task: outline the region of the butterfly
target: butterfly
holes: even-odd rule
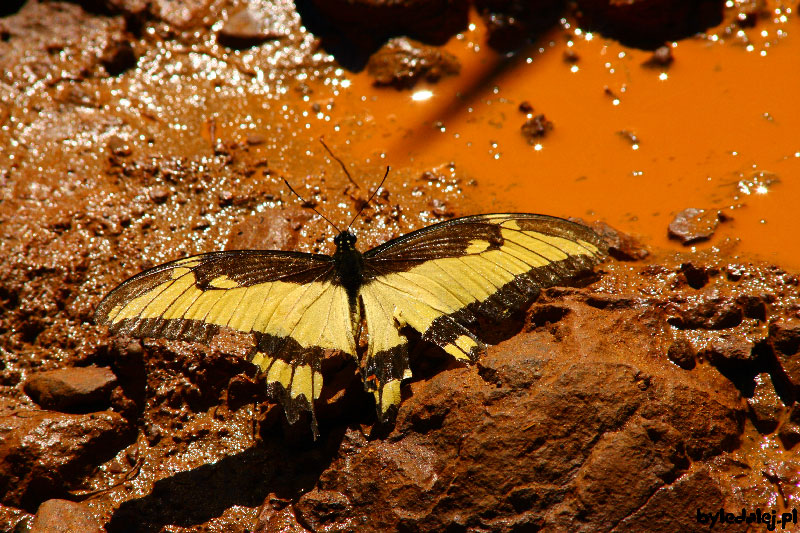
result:
[[[108,325],[111,333],[142,337],[158,337],[207,343],[224,328],[253,334],[254,345],[247,358],[264,373],[272,395],[283,405],[288,422],[295,423],[303,411],[310,412],[313,435],[319,435],[313,402],[320,397],[323,381],[321,362],[326,351],[337,350],[357,359],[365,389],[373,394],[379,419],[388,419],[401,402],[401,381],[411,377],[406,326],[418,332],[423,340],[433,343],[461,362],[474,363],[488,348],[469,327],[481,319],[500,321],[529,304],[541,290],[590,271],[606,255],[606,245],[590,228],[563,219],[537,214],[510,213],[467,216],[424,227],[362,253],[356,247],[357,238],[348,228],[334,237],[334,255],[264,250],[240,250],[205,253],[169,262],[135,275],[111,291],[96,308],[95,322]],[[359,353],[357,340],[366,333],[366,349]]]

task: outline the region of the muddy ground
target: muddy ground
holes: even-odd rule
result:
[[[460,29],[470,8],[479,10],[494,45],[504,50],[532,37],[562,12],[561,2],[541,2],[537,18],[514,2],[351,2],[278,2],[246,5],[227,0],[30,2],[6,3],[0,21],[0,352],[0,529],[7,531],[501,531],[688,531],[702,529],[709,513],[791,513],[799,498],[800,278],[776,266],[716,251],[676,254],[651,249],[599,223],[614,252],[588,286],[548,289],[529,310],[482,334],[495,345],[475,367],[457,364],[436,348],[417,341],[412,354],[414,372],[395,423],[380,425],[352,363],[333,354],[326,361],[326,387],[317,408],[323,437],[314,443],[305,424],[289,426],[243,355],[248,341],[234,336],[215,339],[213,346],[113,337],[92,322],[94,308],[109,290],[129,276],[168,259],[216,249],[263,248],[330,252],[330,228],[289,194],[282,177],[301,184],[313,204],[347,216],[363,204],[367,191],[340,175],[334,161],[320,177],[320,160],[292,141],[306,111],[327,113],[337,122],[335,92],[325,81],[341,76],[340,65],[361,69],[387,37],[405,34],[435,44]],[[451,165],[428,169],[400,168],[364,218],[359,239],[364,249],[427,223],[465,214],[459,195],[472,184]],[[641,2],[610,9],[601,2],[579,2],[578,20],[642,47],[641,18],[658,12],[659,43],[718,23],[723,15],[721,2]],[[405,87],[421,78],[459,75],[451,57],[418,42],[394,42],[381,56],[376,83]],[[354,176],[382,167],[354,162]],[[760,530],[763,526],[732,523],[725,530]],[[698,233],[689,216],[677,233]],[[392,79],[392,54],[401,53]]]

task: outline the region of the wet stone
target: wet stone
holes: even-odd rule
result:
[[[788,356],[795,355],[800,349],[800,319],[781,319],[770,324],[768,338],[774,349],[784,355]]]
[[[527,120],[521,127],[521,132],[523,136],[528,142],[530,144],[535,144],[540,139],[546,136],[553,128],[553,123],[546,118],[544,114],[539,114]]]
[[[666,45],[660,47],[655,50],[649,59],[645,61],[642,65],[646,67],[662,69],[671,65],[674,60],[671,47]]]
[[[604,222],[599,221],[588,224],[580,218],[570,218],[571,221],[577,222],[588,226],[604,239],[609,248],[609,254],[617,260],[626,261],[636,261],[645,259],[651,254],[641,242],[633,236],[623,233]]]
[[[687,339],[677,339],[669,346],[667,354],[668,358],[674,363],[685,370],[689,370],[695,367],[696,363],[696,352],[691,342]]]
[[[776,321],[770,324],[768,337],[768,341],[772,347],[778,361],[784,372],[794,386],[800,387],[800,319],[791,318]]]
[[[742,336],[737,334],[724,334],[714,340],[704,354],[714,366],[732,365],[741,366],[754,361],[756,356],[753,352],[754,344]]]
[[[732,328],[740,324],[743,319],[743,309],[731,298],[724,297],[704,300],[695,305],[685,304],[678,309],[677,316],[673,316],[668,320],[670,324],[682,329],[708,329],[712,330]]]
[[[762,373],[755,376],[755,389],[752,397],[747,399],[755,426],[760,432],[765,434],[774,431],[778,424],[785,407],[776,393],[776,392],[769,374]]]
[[[111,391],[118,381],[115,375],[109,368],[99,367],[75,367],[35,373],[27,379],[24,385],[25,392],[39,405],[44,408],[67,412],[84,411],[88,409],[99,410],[108,406]]]
[[[716,231],[720,221],[718,213],[714,211],[692,208],[688,208],[678,213],[669,225],[668,230],[669,237],[678,240],[684,245],[688,245],[710,239]]]
[[[436,47],[430,46],[406,37],[398,37],[390,40],[379,50],[371,56],[367,64],[367,71],[373,79],[373,83],[378,86],[390,85],[399,89],[412,87],[420,80],[435,82],[445,76],[450,76],[458,74],[460,70],[460,64],[455,56]]]
[[[665,43],[687,37],[722,22],[724,0],[630,0],[620,1],[598,0],[577,0],[578,21],[582,29],[600,31],[603,35],[620,40],[625,44],[652,49],[661,46]]]
[[[488,34],[487,42],[492,48],[502,51],[511,51],[525,45],[540,32],[554,25],[563,7],[561,0],[475,0],[475,7],[483,20]]]
[[[786,449],[791,449],[799,443],[800,443],[800,403],[795,403],[792,407],[788,419],[783,423],[779,429],[778,434],[783,444]]]
[[[67,491],[81,482],[81,476],[105,460],[111,458],[131,437],[129,423],[118,414],[110,411],[88,414],[67,414],[50,411],[16,411],[0,418],[0,503],[19,507],[32,511],[45,499],[63,497]]]
[[[680,270],[686,279],[688,284],[693,288],[699,289],[705,286],[710,280],[709,270],[703,265],[697,265],[690,262],[681,264]]]
[[[92,514],[89,508],[85,504],[59,499],[50,499],[40,505],[32,522],[29,533],[102,533],[104,529],[100,523]]]
[[[251,9],[244,9],[232,15],[225,23],[218,33],[218,38],[221,44],[236,49],[246,49],[260,44],[269,40],[281,37],[282,36],[271,30],[261,14]]]
[[[148,195],[151,201],[157,204],[162,204],[167,201],[170,195],[170,191],[163,187],[157,186],[149,190]]]

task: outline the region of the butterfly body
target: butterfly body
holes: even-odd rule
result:
[[[292,424],[304,410],[311,413],[314,433],[318,432],[312,402],[320,396],[322,385],[321,361],[326,350],[337,350],[357,359],[366,391],[373,392],[379,417],[384,418],[401,403],[400,384],[410,376],[406,326],[460,361],[473,364],[487,349],[473,329],[481,320],[500,321],[529,304],[540,290],[589,272],[605,255],[605,243],[585,226],[545,215],[510,213],[464,217],[429,226],[384,243],[361,254],[356,247],[356,236],[347,229],[334,237],[334,255],[262,250],[244,250],[213,252],[173,261],[138,274],[110,292],[96,309],[96,323],[108,324],[111,332],[141,337],[159,337],[208,343],[223,328],[253,334],[254,346],[247,358],[259,367]],[[368,344],[361,354],[356,347],[363,323]]]
[[[357,300],[358,292],[363,282],[364,270],[364,259],[362,254],[356,249],[355,244],[357,240],[356,236],[347,230],[338,234],[334,239],[334,243],[336,247],[334,255],[332,256],[339,281],[346,290],[352,308],[357,305]]]

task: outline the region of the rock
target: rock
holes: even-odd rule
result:
[[[667,354],[669,359],[678,366],[686,370],[690,370],[696,366],[696,352],[693,345],[688,339],[677,339],[670,346]]]
[[[645,524],[647,532],[658,533],[670,533],[678,531],[698,531],[698,523],[710,523],[710,515],[721,509],[740,509],[743,503],[740,498],[733,497],[725,486],[712,476],[711,471],[707,466],[701,465],[683,475],[672,484],[659,488],[644,505],[618,523],[613,531],[628,532],[641,532]],[[725,531],[739,531],[744,532],[748,530],[746,524],[725,524]],[[698,520],[698,512],[703,513]]]
[[[680,265],[680,271],[684,276],[689,286],[695,289],[700,289],[710,282],[710,270],[703,265],[697,265],[691,262],[687,262]]]
[[[741,323],[743,319],[743,310],[735,301],[728,297],[722,297],[702,300],[698,302],[686,303],[676,309],[676,315],[669,319],[670,324],[681,329],[708,329],[712,330],[733,328]]]
[[[476,0],[475,5],[478,12],[483,20],[488,32],[488,45],[500,51],[509,51],[519,48],[536,37],[538,33],[555,24],[559,15],[563,9],[563,0]]]
[[[759,431],[765,434],[770,433],[776,429],[785,409],[785,408],[776,392],[769,374],[765,373],[761,373],[755,376],[755,389],[752,397],[747,399],[753,419],[754,424]]]
[[[60,413],[48,411],[18,411],[0,418],[0,503],[17,506],[30,511],[35,510],[40,502],[46,499],[65,496],[67,490],[80,483],[82,475],[89,469],[114,455],[130,437],[128,423],[118,414],[110,411],[81,415]]]
[[[277,510],[266,507],[259,513],[256,524],[252,533],[271,533],[275,532],[288,533],[305,533],[309,531],[300,524],[295,516],[291,506],[284,507],[283,509]]]
[[[781,319],[771,323],[769,327],[768,340],[775,350],[785,356],[791,356],[796,354],[800,348],[800,319]]]
[[[767,341],[772,347],[776,357],[781,367],[791,383],[796,387],[800,387],[800,319],[792,318],[774,321],[776,322],[770,323]]]
[[[787,450],[791,449],[799,443],[800,443],[800,403],[795,403],[792,407],[787,420],[783,423],[779,429],[778,434],[784,446]]]
[[[34,515],[23,510],[8,506],[0,505],[0,531],[15,533],[28,533]]]
[[[583,219],[577,218],[570,218],[569,220],[588,226],[604,239],[609,248],[609,254],[616,259],[623,261],[636,261],[645,259],[650,255],[645,246],[636,238],[627,234],[623,233],[602,221],[597,221],[590,223],[586,223]]]
[[[262,14],[254,10],[246,8],[230,16],[218,33],[219,42],[225,46],[236,49],[246,49],[260,44],[269,40],[282,37],[283,35],[272,30],[264,19]]]
[[[603,321],[608,312],[563,298],[559,304],[570,308],[557,323],[561,335],[556,339],[547,328],[538,328],[494,346],[481,361],[478,374],[470,368],[454,367],[409,385],[393,431],[384,439],[367,440],[359,431],[348,428],[338,454],[312,491],[294,504],[300,522],[327,530],[478,530],[501,531],[549,530],[600,530],[643,509],[655,513],[676,501],[691,502],[698,487],[672,482],[683,477],[693,463],[702,469],[703,461],[737,447],[743,427],[743,406],[733,385],[724,380],[707,383],[680,369],[657,363],[653,350],[662,345],[647,334],[649,350],[633,339],[636,331],[651,331],[653,324],[632,319],[637,310],[620,310],[614,321]],[[720,506],[728,501],[713,489],[704,501]],[[667,492],[659,508],[650,508],[652,496],[662,490]],[[669,515],[687,525],[693,516],[678,517],[672,509]],[[710,481],[697,484],[710,489],[715,485]],[[590,322],[596,330],[588,334]]]
[[[669,237],[681,241],[682,244],[688,245],[710,239],[713,235],[720,222],[718,212],[701,209],[689,208],[678,213],[669,225],[668,230]]]
[[[665,42],[675,41],[717,25],[722,22],[724,1],[720,0],[630,0],[620,1],[598,0],[578,0],[576,13],[581,28],[591,31],[596,30],[608,37],[615,38],[628,45],[647,48],[661,47]]]
[[[642,64],[644,67],[663,69],[671,65],[674,60],[671,46],[661,46],[654,51],[651,57]]]
[[[24,390],[37,404],[46,409],[51,409],[66,412],[86,411],[87,409],[98,410],[107,407],[109,403],[110,392],[115,387],[117,380],[116,376],[108,367],[77,367],[34,373],[25,381]]]
[[[553,123],[546,118],[544,114],[539,114],[527,120],[521,127],[521,132],[523,136],[528,142],[530,144],[534,144],[541,138],[545,137],[549,131],[553,130]]]
[[[158,204],[162,204],[167,201],[170,196],[170,192],[167,188],[158,186],[151,188],[148,192],[148,196],[152,202]]]
[[[311,531],[318,531],[326,529],[329,524],[334,525],[349,521],[351,507],[349,501],[345,495],[337,491],[328,491],[315,489],[301,496],[294,506],[299,515],[300,521],[310,526]]]
[[[391,35],[406,35],[429,42],[443,44],[451,36],[466,28],[468,21],[468,2],[463,0],[311,0],[319,12],[339,27],[352,42],[369,44]]]
[[[741,367],[754,362],[757,356],[753,351],[754,345],[750,340],[738,334],[723,334],[713,340],[709,348],[703,352],[703,356],[716,366],[736,366]]]
[[[30,533],[101,533],[105,531],[101,524],[92,514],[87,505],[66,500],[56,499],[51,499],[44,502],[39,506],[30,528]]]
[[[420,42],[404,37],[399,37],[390,40],[379,50],[371,56],[367,64],[367,71],[373,78],[373,83],[378,86],[385,85],[391,85],[399,89],[412,87],[419,81],[423,79],[429,82],[435,82],[444,76],[449,76],[458,74],[460,70],[460,64],[455,56],[436,47],[426,45]]]

